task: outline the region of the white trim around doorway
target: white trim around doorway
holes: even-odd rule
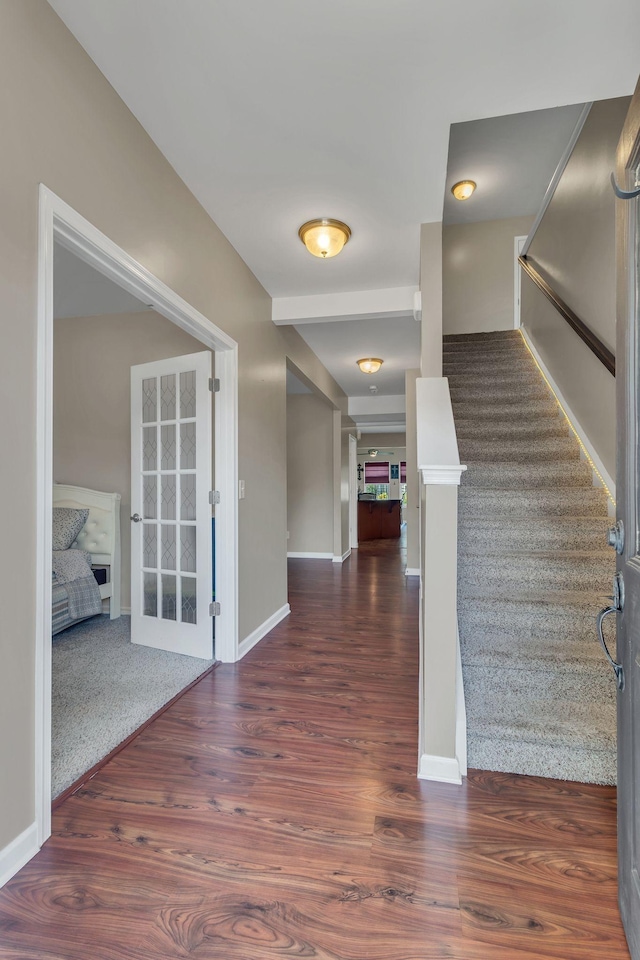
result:
[[[220,504],[216,512],[216,556],[226,558],[216,571],[216,596],[221,604],[221,615],[216,618],[216,658],[227,663],[238,660],[238,485],[237,481],[238,351],[236,342],[124,251],[44,185],[40,184],[39,192],[36,451],[37,456],[36,521],[35,744],[35,817],[37,848],[49,837],[51,829],[51,540],[53,465],[53,262],[54,240],[201,342],[215,352],[215,376],[221,381],[215,402],[215,485],[220,494]]]

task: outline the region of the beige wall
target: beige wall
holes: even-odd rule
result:
[[[514,325],[514,237],[528,235],[534,220],[531,215],[511,218],[466,224],[448,225],[443,228],[443,334],[454,334],[512,329]]]
[[[271,320],[271,299],[45,0],[0,0],[0,126],[3,136],[0,188],[0,256],[5,282],[0,292],[0,397],[6,414],[0,427],[2,449],[9,452],[0,469],[3,538],[12,547],[0,558],[0,602],[3,612],[0,683],[0,850],[34,821],[34,680],[36,496],[36,437],[35,433],[38,185],[44,183],[140,263],[237,340],[239,347],[239,476],[246,480],[246,497],[239,505],[239,545],[240,639],[248,635],[286,602],[286,433],[285,342]]]
[[[203,351],[203,344],[154,311],[144,313],[55,320],[54,328],[54,481],[121,493],[122,577],[122,607],[130,608],[130,459],[130,365]]]
[[[609,180],[614,165],[615,151],[629,102],[628,97],[594,103],[550,204],[527,253],[535,266],[539,266],[561,297],[574,311],[611,349],[615,350],[615,200]],[[611,477],[615,477],[615,380],[569,327],[529,279],[522,279],[521,322],[570,407]]]
[[[287,518],[289,537],[287,547],[289,552],[334,553],[334,412],[324,400],[311,394],[287,395]]]
[[[420,286],[422,305],[421,342],[421,377],[438,377],[442,376],[442,240],[442,222],[432,222],[422,224],[420,238]]]

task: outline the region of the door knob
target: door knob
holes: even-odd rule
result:
[[[133,522],[137,523],[142,521],[143,518],[137,513],[134,513],[130,518]]]

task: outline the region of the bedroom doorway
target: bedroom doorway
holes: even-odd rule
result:
[[[48,189],[41,184],[39,214],[38,334],[37,351],[38,377],[37,416],[37,554],[38,558],[36,608],[36,743],[35,798],[39,846],[51,835],[51,609],[52,591],[51,576],[53,465],[53,264],[54,244],[68,251],[128,293],[202,345],[209,358],[215,356],[215,375],[220,385],[215,405],[215,486],[219,494],[219,505],[216,509],[215,550],[225,561],[217,566],[216,597],[219,607],[206,612],[216,616],[216,656],[221,661],[232,662],[238,659],[237,605],[237,344],[222,331],[138,263]],[[93,374],[96,384],[100,382],[100,355],[94,358]],[[109,428],[108,410],[97,426]],[[129,523],[128,513],[122,520]]]

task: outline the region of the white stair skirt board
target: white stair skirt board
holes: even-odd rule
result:
[[[419,759],[418,774],[418,778],[423,779],[456,784],[462,784],[461,766],[458,758],[451,758],[426,754],[422,754]]]
[[[420,568],[411,568],[407,567],[405,570],[405,576],[415,576],[419,577],[420,575]]]
[[[615,482],[606,469],[583,428],[566,401],[561,391],[552,377],[524,328],[520,327],[520,332],[540,369],[556,397],[563,411],[607,487],[614,502],[616,497],[616,489]],[[594,472],[594,484],[600,486],[600,482]]]
[[[296,559],[312,559],[333,560],[334,556],[332,552],[297,552],[293,551],[287,553],[287,558]]]
[[[238,652],[238,660],[240,660],[279,623],[290,614],[290,606],[287,602],[280,609],[275,612],[239,643]]]
[[[34,822],[5,847],[0,853],[0,887],[4,886],[40,849],[37,840],[37,824]]]
[[[461,776],[466,778],[467,774],[467,728],[466,709],[461,656],[460,639],[458,632],[457,637],[456,689],[456,739],[455,748]]]
[[[351,552],[351,547],[341,556],[333,555],[332,559],[334,563],[342,563],[350,556]]]

